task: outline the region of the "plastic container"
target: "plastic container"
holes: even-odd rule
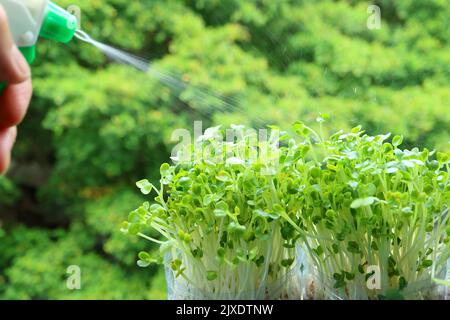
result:
[[[319,273],[313,269],[309,269],[312,271],[310,275],[310,281],[314,283],[316,290],[315,295],[311,299],[342,300],[380,300],[384,299],[389,300],[450,300],[449,292],[450,293],[449,287],[438,284],[432,280],[431,273],[426,274],[421,276],[421,280],[413,281],[409,282],[406,288],[400,291],[395,288],[388,288],[384,290],[370,290],[367,286],[363,275],[360,275],[364,280],[356,281],[348,281],[344,288],[337,289],[333,287],[335,281],[332,276],[322,277],[318,276]],[[448,280],[447,270],[448,266],[439,273],[438,279],[445,279],[446,275]]]
[[[419,280],[411,282],[400,292],[390,288],[384,291],[378,290],[371,290],[367,287],[364,275],[357,275],[361,278],[353,281],[347,281],[347,287],[338,289],[333,287],[335,282],[332,269],[327,272],[319,271],[312,258],[304,247],[297,246],[296,250],[297,260],[297,265],[302,267],[297,269],[297,278],[291,278],[297,281],[299,290],[290,290],[297,296],[293,299],[310,300],[366,300],[389,299],[422,300],[450,300],[450,286],[441,285],[432,280],[431,270],[421,275]],[[444,267],[437,272],[436,278],[442,280],[450,281],[450,258]]]
[[[167,294],[168,300],[282,300],[297,299],[303,288],[299,279],[298,267],[295,263],[283,276],[278,279],[271,279],[267,278],[259,283],[255,284],[255,290],[241,291],[236,291],[232,292],[227,289],[211,290],[206,289],[205,287],[201,288],[194,284],[189,282],[181,276],[175,277],[174,271],[170,267],[168,261],[170,261],[170,254],[167,254],[165,260],[165,272],[167,284]],[[206,284],[203,281],[202,285]]]

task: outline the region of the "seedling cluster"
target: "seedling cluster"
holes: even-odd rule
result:
[[[390,135],[368,136],[359,126],[347,133],[339,132],[326,139],[305,124],[296,122],[290,135],[273,127],[274,134],[266,142],[248,143],[255,140],[253,133],[240,126],[234,126],[235,139],[225,142],[218,140],[225,132],[218,127],[209,129],[208,134],[198,140],[203,150],[202,157],[185,157],[195,147],[189,144],[173,159],[175,164],[162,164],[160,186],[155,186],[145,179],[136,184],[144,194],[156,193],[155,202],[147,202],[132,212],[121,228],[125,232],[145,238],[160,245],[160,254],[156,258],[145,252],[140,252],[138,265],[145,267],[154,262],[165,262],[168,271],[178,285],[179,297],[189,299],[201,298],[218,299],[266,299],[299,298],[306,285],[296,275],[306,266],[316,290],[322,290],[324,298],[354,299],[429,298],[434,283],[447,284],[438,278],[445,272],[450,255],[450,216],[449,153],[437,153],[419,149],[401,150],[402,137],[397,136],[390,140]],[[262,148],[270,151],[264,162],[257,155]],[[307,254],[305,259],[297,259],[298,248]],[[157,239],[148,236],[151,229],[162,236]],[[326,117],[318,117],[320,125]],[[371,280],[374,287],[366,285]]]
[[[145,195],[153,191],[157,194],[154,204],[146,203],[130,214],[123,227],[128,233],[137,234],[161,245],[161,253],[166,257],[166,263],[185,288],[184,297],[189,297],[249,299],[280,298],[286,294],[285,285],[295,265],[295,249],[298,236],[293,227],[284,219],[283,191],[289,189],[289,180],[285,178],[289,169],[268,161],[263,161],[257,156],[258,148],[263,146],[278,155],[278,146],[267,140],[253,144],[255,132],[246,132],[244,127],[234,127],[236,137],[233,141],[223,142],[216,139],[221,128],[208,129],[208,134],[199,139],[203,157],[186,157],[186,153],[195,149],[192,144],[179,151],[176,165],[162,164],[160,186],[155,188],[148,180],[139,181],[137,185]],[[143,251],[137,264],[145,266],[156,260]],[[157,231],[164,237],[163,241],[150,238],[143,233],[149,228]],[[270,170],[273,174],[266,174]]]
[[[301,227],[307,234],[306,243],[316,271],[317,280],[328,292],[329,296],[347,299],[429,298],[434,288],[432,278],[443,277],[450,254],[449,234],[450,228],[448,211],[450,202],[449,167],[449,154],[431,152],[425,149],[402,150],[398,148],[402,142],[402,137],[396,136],[388,143],[389,135],[368,136],[358,127],[348,133],[338,132],[325,141],[321,139],[314,147],[322,156],[320,161],[298,162],[294,169],[295,184],[302,187],[295,204]],[[316,133],[306,130],[306,137],[317,138]]]

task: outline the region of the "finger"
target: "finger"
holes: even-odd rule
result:
[[[11,128],[5,129],[4,130],[0,130],[0,174],[3,174],[9,166],[11,158],[11,151],[17,135],[17,130],[16,126]]]
[[[24,81],[30,77],[30,69],[28,64],[23,56],[14,43],[8,24],[8,20],[5,12],[2,6],[0,4],[0,81],[9,83],[10,84],[16,84]]]
[[[0,97],[0,129],[15,126],[19,124],[23,119],[25,115],[32,95],[32,89],[31,78],[24,82],[24,83],[13,85],[8,86]]]

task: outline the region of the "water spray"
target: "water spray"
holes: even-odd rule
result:
[[[14,42],[18,46],[28,63],[31,65],[36,58],[36,46],[39,39],[42,38],[51,40],[65,44],[76,38],[81,41],[88,43],[94,46],[102,52],[110,59],[118,63],[130,66],[148,74],[162,83],[177,91],[181,91],[189,88],[195,92],[195,96],[200,100],[207,99],[214,99],[215,104],[219,105],[216,111],[222,112],[235,110],[239,110],[245,112],[239,104],[231,99],[223,97],[220,93],[215,92],[203,86],[195,85],[193,86],[183,80],[177,75],[168,73],[167,71],[158,70],[150,61],[97,41],[79,28],[78,18],[49,0],[0,0],[0,4],[4,7],[6,14],[8,18]],[[0,93],[7,87],[7,83],[0,83]]]

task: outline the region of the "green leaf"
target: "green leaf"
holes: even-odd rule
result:
[[[321,255],[325,252],[324,251],[321,245],[320,245],[316,248],[312,250],[316,253],[316,254],[320,256]]]
[[[450,152],[445,153],[443,152],[437,152],[436,155],[437,161],[442,164],[445,164],[449,162],[450,158]]]
[[[221,218],[227,216],[229,208],[228,207],[227,203],[223,201],[221,201],[216,204],[216,209],[212,212],[214,212],[215,217]]]
[[[139,252],[138,256],[140,260],[146,261],[150,261],[151,259],[151,257],[149,253],[142,251],[140,252]]]
[[[310,171],[310,175],[314,178],[319,178],[321,174],[321,169],[320,169],[317,167],[313,167]]]
[[[216,280],[218,277],[218,273],[215,271],[207,271],[207,280],[212,281]]]
[[[365,274],[365,272],[364,265],[360,264],[359,263],[358,268],[359,273],[364,274]]]
[[[260,256],[260,257],[254,260],[254,261],[257,266],[257,267],[261,267],[264,264],[265,258],[264,256]]]
[[[403,276],[399,278],[399,290],[402,290],[406,288],[408,284],[407,280],[406,280]]]
[[[289,224],[285,224],[281,229],[281,234],[283,239],[285,240],[289,240],[294,238],[296,234],[294,227]]]
[[[132,223],[129,225],[128,232],[128,233],[132,235],[136,235],[140,232],[141,228],[140,223]]]
[[[355,278],[355,274],[353,273],[345,272],[345,278],[350,281],[354,279]]]
[[[333,246],[332,247],[333,253],[337,254],[338,252],[339,254],[339,245],[335,243],[331,245]]]
[[[228,204],[224,201],[221,201],[216,204],[216,208],[224,211],[228,211],[229,209],[229,208]]]
[[[160,172],[162,176],[163,174],[163,176],[169,173],[170,167],[171,166],[167,163],[163,163],[160,167]]]
[[[258,210],[254,210],[255,215],[259,216],[260,217],[266,218],[270,218],[274,220],[278,219],[280,216],[278,214],[274,213],[269,213],[263,210],[257,209]]]
[[[151,265],[151,262],[149,261],[142,260],[138,260],[137,263],[138,266],[143,268],[147,267]]]
[[[378,247],[377,243],[374,241],[372,241],[371,246],[371,247],[374,251],[378,251],[379,250]]]
[[[403,136],[399,135],[398,135],[394,136],[394,137],[392,141],[392,145],[395,147],[397,147],[401,145],[403,141]]]
[[[220,218],[226,217],[227,215],[227,211],[226,211],[219,209],[215,209],[213,212],[215,217]]]
[[[139,223],[141,221],[141,217],[137,211],[137,210],[130,212],[128,216],[128,222],[131,223]]]
[[[231,222],[228,227],[227,229],[230,234],[242,235],[245,233],[246,229],[246,227],[235,222]]]
[[[256,257],[258,253],[258,248],[254,247],[256,248],[252,248],[249,253],[248,256],[249,254],[249,260],[254,260]]]
[[[337,288],[342,288],[346,286],[346,283],[344,279],[340,279],[336,281],[334,285],[334,288],[339,289]]]
[[[324,122],[328,119],[330,118],[329,114],[325,113],[319,113],[319,115],[316,119],[316,122],[320,123]]]
[[[335,273],[334,272],[333,277],[335,280],[340,280],[344,279],[344,275],[339,273]]]
[[[176,259],[171,262],[171,267],[173,271],[177,271],[181,269],[182,261],[180,259]]]
[[[151,185],[151,183],[146,179],[142,179],[144,180],[141,180],[137,182],[136,181],[136,186],[141,189],[149,185]]]
[[[197,249],[194,249],[191,251],[193,256],[196,258],[202,258],[203,256],[203,250],[199,248],[195,248]]]
[[[427,268],[432,266],[433,265],[433,261],[428,259],[424,260],[423,260],[421,265],[423,268]]]
[[[374,203],[379,200],[378,198],[374,197],[370,196],[372,197],[361,198],[354,200],[351,204],[351,208],[355,209],[372,205]]]
[[[232,179],[228,173],[224,171],[220,171],[216,176],[216,179],[220,181],[225,182],[232,181]]]
[[[129,222],[127,221],[123,221],[121,224],[120,231],[126,234],[127,233],[128,233]]]
[[[137,182],[136,185],[144,195],[146,195],[150,193],[154,187],[153,186],[147,179],[145,179]]]
[[[178,180],[178,184],[181,186],[186,187],[190,186],[191,182],[191,179],[188,177],[182,177]]]
[[[349,241],[348,244],[347,249],[349,252],[357,254],[360,253],[360,249],[359,244],[355,241]]]
[[[360,132],[361,132],[362,128],[362,126],[360,125],[357,126],[351,129],[351,133],[356,134]]]
[[[226,252],[225,248],[221,247],[217,250],[217,254],[219,258],[223,258],[224,257]]]
[[[286,267],[286,268],[291,266],[293,264],[294,260],[294,258],[289,258],[291,259],[284,259],[281,261],[281,265],[284,267]]]

